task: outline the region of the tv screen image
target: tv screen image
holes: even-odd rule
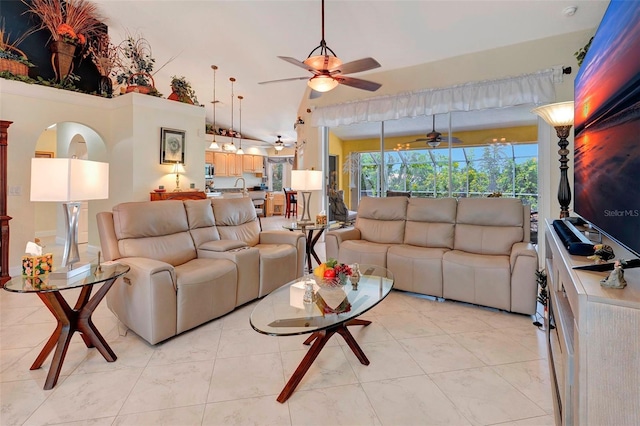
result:
[[[640,255],[640,2],[612,0],[597,30],[588,53],[575,79],[575,124],[574,179],[575,194],[574,211],[597,228],[635,253]]]

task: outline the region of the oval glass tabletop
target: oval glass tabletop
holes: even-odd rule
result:
[[[393,287],[393,275],[388,269],[377,266],[360,264],[359,269],[361,276],[356,286],[348,278],[345,285],[329,283],[310,274],[286,284],[268,295],[256,305],[250,317],[251,326],[260,333],[278,336],[296,335],[318,331],[344,323],[361,315],[376,305],[385,298]],[[307,282],[314,286],[312,302],[303,302]]]
[[[110,265],[102,265],[101,271],[97,271],[97,265],[91,265],[91,269],[85,273],[81,273],[70,278],[58,278],[50,277],[48,273],[32,277],[28,276],[18,276],[13,278],[5,284],[4,289],[8,291],[24,293],[34,292],[37,293],[58,291],[102,283],[110,279],[118,277],[129,271],[130,266],[117,263]]]

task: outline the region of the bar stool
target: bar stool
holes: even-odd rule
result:
[[[295,219],[297,217],[297,192],[290,189],[292,188],[283,188],[285,195],[285,203],[286,201],[285,214],[286,218],[290,218],[292,213]]]

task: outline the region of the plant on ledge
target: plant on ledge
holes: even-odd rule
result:
[[[155,64],[155,60],[152,55],[151,47],[148,41],[140,35],[129,35],[118,47],[118,58],[116,64],[117,72],[116,76],[117,84],[127,84],[126,92],[136,92],[158,96],[152,74]]]
[[[198,101],[195,92],[192,88],[190,83],[183,77],[172,76],[171,85],[172,92],[168,99],[186,103],[198,105]]]
[[[84,49],[88,38],[93,36],[101,24],[101,18],[97,5],[87,0],[33,0],[29,1],[21,0],[28,7],[27,11],[37,16],[41,21],[37,29],[48,29],[51,34],[52,42],[50,46],[52,53],[52,63],[56,77],[60,81],[66,78],[73,71],[73,59],[78,46]]]
[[[9,39],[9,34],[6,33],[3,20],[0,26],[0,72],[6,72],[18,76],[28,76],[28,68],[34,66],[27,58],[26,54],[16,47],[27,36],[25,35],[12,42]]]

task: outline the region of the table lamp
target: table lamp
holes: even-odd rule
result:
[[[176,163],[175,163],[172,169],[172,174],[173,172],[176,176],[176,186],[174,190],[174,192],[180,192],[181,190],[179,182],[180,178],[180,173],[184,173],[185,171],[183,166],[182,163],[178,162]]]
[[[310,218],[309,207],[311,191],[322,190],[323,176],[322,171],[310,170],[292,170],[291,175],[292,189],[302,192],[303,200],[303,211],[301,220],[298,224],[309,224],[313,223]]]
[[[60,270],[50,272],[50,276],[57,278],[68,278],[91,269],[89,263],[79,264],[80,259],[77,240],[78,232],[78,224],[81,202],[83,201],[108,198],[109,186],[109,164],[72,158],[33,158],[31,165],[31,178],[30,201],[62,202],[64,208],[66,237],[63,257]]]
[[[574,114],[574,101],[568,101],[546,105],[536,108],[531,111],[544,119],[546,123],[555,128],[557,136],[559,139],[558,146],[561,148],[557,151],[560,156],[560,170],[561,172],[558,193],[558,201],[561,207],[560,218],[570,217],[568,208],[571,200],[571,192],[567,175],[568,165],[567,166],[569,150],[566,149],[568,145],[567,137],[573,124]]]

